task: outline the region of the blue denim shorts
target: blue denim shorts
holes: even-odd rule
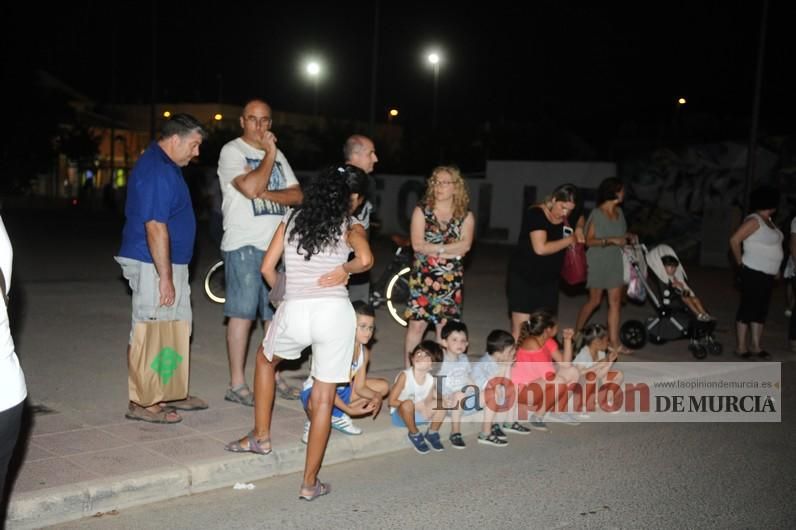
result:
[[[245,246],[235,250],[223,252],[225,275],[226,300],[224,307],[224,316],[249,320],[257,320],[258,313],[263,320],[271,320],[275,312],[269,303],[269,289],[261,274],[261,266],[265,252],[252,246]]]

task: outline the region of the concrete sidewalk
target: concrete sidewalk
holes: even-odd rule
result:
[[[203,250],[193,278],[194,328],[191,364],[191,393],[209,401],[209,410],[183,413],[182,424],[160,425],[124,420],[127,398],[125,349],[129,325],[129,297],[111,258],[117,242],[102,236],[90,247],[102,261],[90,264],[100,273],[75,280],[48,270],[35,273],[25,267],[39,259],[35,250],[17,246],[15,289],[24,300],[24,311],[15,337],[26,375],[33,413],[24,441],[24,453],[13,490],[8,516],[9,528],[40,527],[109,511],[303,470],[305,446],[300,441],[304,415],[298,402],[277,398],[272,432],[274,453],[266,457],[225,453],[222,445],[245,434],[251,428],[253,409],[222,400],[228,381],[222,307],[208,301],[201,291],[201,276],[215,257],[212,251]],[[487,333],[494,328],[508,328],[504,284],[508,248],[483,245],[474,250],[466,276],[464,319],[470,329],[470,353],[473,358],[481,354]],[[409,448],[404,430],[391,427],[386,409],[379,418],[355,420],[365,433],[356,437],[333,432],[325,460],[325,465]],[[718,336],[728,353],[734,349],[731,326],[738,297],[731,288],[729,271],[690,269],[690,283],[719,320]],[[392,380],[402,365],[403,328],[394,323],[382,308],[377,313],[377,339],[370,374]],[[766,335],[766,346],[778,362],[794,358],[787,350],[783,294],[778,289]],[[691,361],[684,341],[648,347],[634,355],[633,361]],[[572,325],[584,296],[561,295],[561,318],[563,326]],[[389,243],[376,241],[377,271],[390,259]],[[651,307],[626,306],[622,319],[650,316]],[[307,376],[306,363],[287,373],[287,379],[296,386]],[[247,378],[253,379],[253,354],[248,361]],[[592,320],[605,321],[605,307]],[[253,334],[251,352],[262,334]],[[738,360],[727,353],[717,360]],[[471,434],[478,426],[465,424]]]

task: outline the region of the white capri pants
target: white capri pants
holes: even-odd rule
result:
[[[349,383],[355,340],[356,317],[355,312],[348,298],[338,297],[329,298],[289,299],[280,303],[263,341],[264,354],[270,361],[275,356],[288,360],[298,359],[305,348],[312,345],[312,357],[311,376],[318,381],[332,383]]]

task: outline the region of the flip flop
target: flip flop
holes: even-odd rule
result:
[[[233,441],[225,445],[224,450],[235,453],[252,453],[264,456],[269,454],[273,451],[271,447],[266,449],[261,446],[261,443],[268,443],[270,446],[270,438],[258,441],[252,429],[246,436],[248,443],[248,447],[243,447],[240,440]]]
[[[175,409],[183,411],[188,411],[203,410],[208,408],[208,404],[203,400],[197,397],[189,395],[186,399],[175,401],[167,402],[166,405]]]
[[[305,500],[310,502],[321,496],[327,495],[331,490],[331,485],[328,483],[323,483],[316,479],[315,485],[312,489],[312,493],[308,495],[300,493],[299,498],[301,500]]]
[[[160,411],[156,412],[150,411],[144,407],[130,402],[128,407],[128,411],[125,415],[126,419],[137,421],[141,421],[159,424],[174,424],[182,421],[182,417],[171,407],[161,407]],[[174,416],[169,419],[169,415],[176,415],[176,420]]]

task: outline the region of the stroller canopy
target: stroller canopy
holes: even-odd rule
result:
[[[646,255],[646,261],[649,267],[658,279],[664,284],[669,283],[669,276],[667,275],[663,264],[661,258],[668,255],[676,258],[680,262],[680,260],[674,250],[669,245],[661,244],[648,251]],[[677,268],[674,274],[674,278],[681,282],[687,290],[693,293],[693,290],[686,284],[687,276],[682,265],[683,264],[679,263]]]

